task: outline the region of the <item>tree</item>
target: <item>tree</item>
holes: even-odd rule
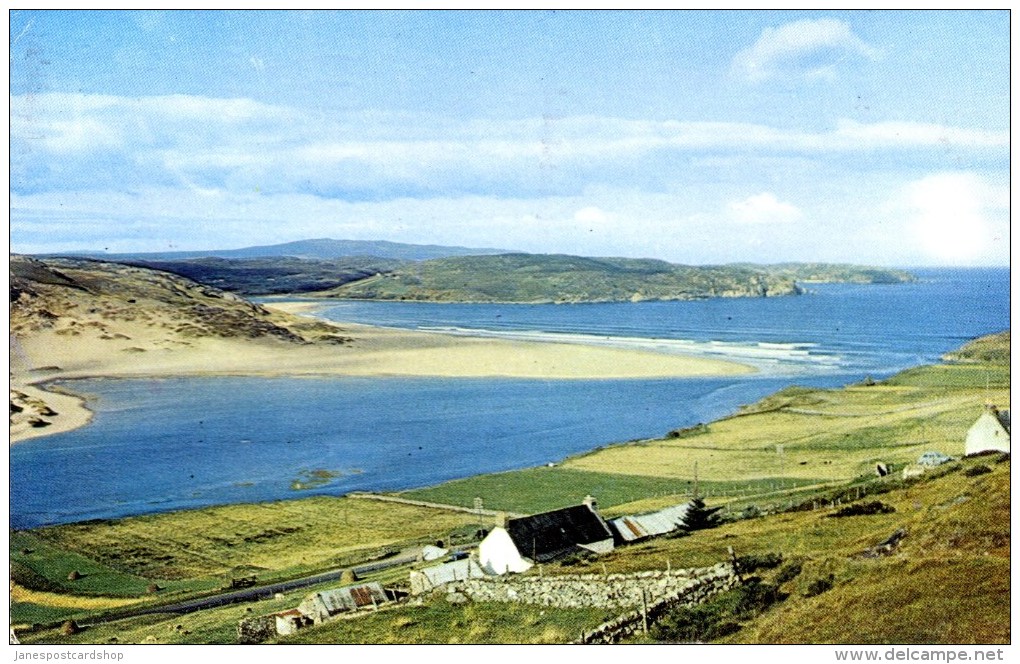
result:
[[[680,526],[681,529],[687,532],[715,527],[721,522],[718,513],[723,507],[708,508],[702,497],[695,497],[689,502],[687,511]]]

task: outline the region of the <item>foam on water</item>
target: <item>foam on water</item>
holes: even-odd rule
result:
[[[558,332],[498,330],[444,326],[422,326],[419,330],[456,336],[466,336],[521,341],[596,346],[651,351],[668,354],[723,359],[750,364],[763,372],[796,374],[806,369],[828,371],[843,370],[841,359],[837,354],[815,351],[819,344],[809,343],[729,342],[716,340],[700,341],[689,339],[678,339],[600,335]]]

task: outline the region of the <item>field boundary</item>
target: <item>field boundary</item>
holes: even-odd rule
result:
[[[345,495],[349,498],[363,499],[406,504],[414,506],[445,510],[484,516],[497,517],[519,518],[528,515],[501,510],[479,509],[464,506],[429,502],[387,495],[361,492],[355,492]]]

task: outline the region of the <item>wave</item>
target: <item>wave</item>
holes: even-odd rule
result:
[[[818,350],[818,344],[806,342],[775,343],[771,342],[738,342],[714,340],[702,341],[687,339],[676,339],[525,330],[498,330],[449,326],[422,326],[419,330],[458,336],[465,336],[520,341],[587,345],[651,351],[669,354],[710,357],[745,362],[764,370],[782,368],[810,367],[814,369],[827,367],[837,369],[843,366],[842,358],[838,355]]]

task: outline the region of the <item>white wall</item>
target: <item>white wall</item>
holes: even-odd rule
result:
[[[504,528],[496,527],[489,534],[479,545],[479,561],[482,567],[487,573],[501,575],[509,572],[521,573],[530,569],[533,565],[521,556],[508,533]]]

